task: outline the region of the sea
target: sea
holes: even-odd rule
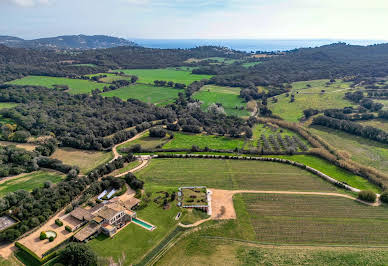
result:
[[[284,51],[300,48],[317,47],[334,43],[343,42],[354,45],[360,45],[364,46],[383,43],[388,43],[388,41],[380,40],[352,40],[330,39],[272,39],[274,40],[266,39],[130,39],[132,40],[141,46],[150,48],[173,49],[179,49],[177,48],[185,49],[209,45],[226,47],[237,50],[248,52],[265,51],[263,52]]]

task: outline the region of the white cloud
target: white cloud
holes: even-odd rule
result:
[[[52,0],[0,0],[0,3],[8,3],[13,4],[20,7],[34,7],[40,5],[47,5],[51,4]]]

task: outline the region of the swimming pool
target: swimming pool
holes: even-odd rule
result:
[[[156,227],[143,221],[136,218],[133,218],[132,221],[138,225],[139,225],[145,228],[146,229],[151,231],[155,229]]]

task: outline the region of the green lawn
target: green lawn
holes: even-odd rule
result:
[[[52,183],[56,183],[62,180],[64,176],[57,173],[48,172],[44,171],[36,171],[38,172],[33,172],[22,176],[9,179],[0,184],[0,196],[3,196],[10,192],[12,192],[23,189],[27,191],[31,191],[35,188],[43,186],[45,181],[51,181]]]
[[[332,84],[328,87],[324,85],[328,80],[321,80],[317,81],[311,81],[297,82],[292,84],[293,86],[292,92],[295,96],[295,102],[290,102],[291,97],[286,97],[286,94],[284,94],[277,96],[278,102],[274,103],[270,99],[267,104],[274,114],[279,116],[288,121],[296,122],[303,117],[303,110],[310,108],[321,110],[333,108],[342,108],[348,106],[355,106],[349,101],[343,99],[349,84],[339,81]],[[311,85],[311,88],[306,88],[307,83]],[[325,92],[321,94],[321,90],[325,90]]]
[[[88,80],[74,79],[58,77],[38,76],[28,76],[21,79],[14,80],[10,82],[8,82],[9,84],[22,85],[45,86],[44,87],[52,88],[56,85],[66,85],[70,88],[69,93],[74,94],[89,93],[93,90],[97,88],[101,89],[108,84],[94,82]]]
[[[210,188],[231,189],[271,190],[310,191],[338,191],[336,187],[324,181],[320,178],[302,169],[285,164],[272,162],[250,161],[207,159],[153,159],[148,166],[137,173],[136,176],[145,181],[146,188],[171,187],[190,186],[194,185],[199,186],[206,186]]]
[[[101,94],[102,96],[111,97],[115,96],[120,98],[124,100],[131,98],[140,100],[147,103],[162,104],[166,104],[171,103],[178,97],[178,93],[183,91],[183,90],[167,87],[159,87],[151,85],[145,84],[137,84],[128,86],[119,88],[119,89],[107,92]]]
[[[195,81],[203,79],[209,79],[213,76],[209,75],[199,75],[191,74],[191,71],[180,70],[176,70],[169,68],[165,69],[129,69],[123,70],[121,69],[113,71],[121,71],[129,75],[135,75],[139,77],[138,83],[142,83],[153,84],[155,80],[172,81],[176,83],[182,83],[188,85]]]
[[[243,99],[239,97],[240,91],[241,88],[224,87],[212,85],[207,85],[202,87],[200,91],[194,94],[193,98],[199,100],[204,104],[200,105],[202,110],[207,110],[208,106],[214,103],[221,103],[225,111],[228,115],[245,116],[249,116],[249,112],[246,109],[246,103]],[[244,108],[241,111],[240,108]]]
[[[129,265],[138,261],[148,252],[173,230],[177,223],[174,219],[179,210],[176,204],[172,203],[170,208],[166,210],[151,201],[146,208],[137,211],[137,216],[141,219],[146,221],[158,227],[154,231],[149,231],[133,223],[130,224],[112,238],[107,237],[101,234],[95,239],[87,243],[98,255],[107,259],[111,257],[117,262],[119,258],[122,258],[123,253],[125,256],[125,265]]]
[[[254,194],[242,194],[250,217],[250,220],[256,233],[256,241],[271,243],[303,244],[336,244],[369,245],[386,245],[386,239],[388,236],[388,206],[374,207],[368,206],[349,199],[327,196],[305,195]]]
[[[209,135],[199,134],[189,134],[178,132],[176,132],[173,139],[162,147],[165,149],[181,149],[179,148],[190,149],[194,145],[199,146],[197,147],[203,148],[207,147],[213,149],[228,149],[241,148],[244,142],[243,139],[237,138],[239,139],[220,136]]]
[[[362,137],[349,134],[341,131],[319,126],[315,126],[308,128],[311,132],[319,136],[335,147],[336,149],[341,150],[347,151],[350,155],[352,160],[364,165],[371,166],[381,171],[386,173],[388,170],[388,145],[373,141]]]

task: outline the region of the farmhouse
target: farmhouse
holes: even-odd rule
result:
[[[72,212],[70,214],[73,219],[77,219],[82,225],[88,223],[87,225],[74,235],[75,239],[81,242],[85,242],[92,236],[101,232],[111,237],[117,232],[117,230],[123,227],[133,220],[136,216],[136,212],[132,211],[133,206],[137,206],[138,201],[133,201],[132,204],[127,204],[119,200],[112,200],[105,203],[102,203],[89,210],[80,207],[76,209]],[[127,208],[127,206],[132,206],[131,208]]]

